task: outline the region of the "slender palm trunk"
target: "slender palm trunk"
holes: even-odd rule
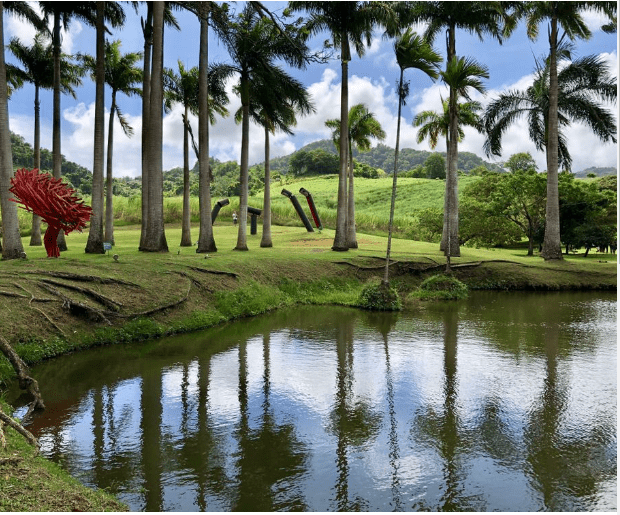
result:
[[[13,259],[20,258],[23,253],[23,245],[20,237],[17,210],[17,204],[10,200],[14,196],[9,192],[10,180],[13,175],[12,152],[9,128],[8,95],[4,54],[3,23],[3,2],[0,1],[0,47],[0,209],[2,217],[2,235],[3,243],[0,247],[3,259]]]
[[[241,76],[241,83],[242,115],[242,141],[240,171],[240,183],[239,224],[237,245],[234,250],[248,250],[247,243],[247,217],[248,195],[248,165],[249,143],[249,81],[247,76]]]
[[[151,72],[152,44],[152,2],[147,2],[147,17],[143,27],[143,32],[145,41],[144,46],[143,81],[142,112],[142,137],[141,141],[142,159],[142,168],[141,185],[142,189],[141,200],[141,234],[139,246],[139,251],[143,248],[146,236],[146,231],[149,213],[148,210],[148,191],[149,187],[148,164],[148,127]]]
[[[148,139],[148,220],[144,245],[142,250],[150,252],[167,252],[168,248],[164,228],[163,193],[162,149],[163,119],[162,107],[163,103],[163,51],[164,27],[163,23],[164,11],[164,2],[154,2],[153,9],[153,40],[150,95]]]
[[[61,54],[60,25],[60,13],[55,9],[54,16],[53,39],[53,58],[54,62],[53,83],[53,136],[52,147],[53,169],[53,178],[61,178],[62,159],[61,148],[61,128],[60,111],[61,107],[60,92],[61,76],[60,78]],[[67,247],[64,232],[60,231],[57,240],[57,244],[60,251],[66,251]]]
[[[208,1],[200,6],[200,38],[199,61],[199,179],[199,200],[200,222],[199,237],[196,252],[200,253],[211,252],[216,252],[217,248],[214,240],[211,216],[210,166],[209,159],[209,114],[208,91]]]
[[[348,146],[348,62],[346,58],[350,53],[346,51],[348,43],[347,38],[343,36],[342,41],[341,82],[341,114],[340,119],[341,123],[340,138],[340,158],[337,206],[337,215],[335,235],[332,250],[337,251],[348,251],[346,224],[348,210],[347,199]]]
[[[104,241],[114,244],[114,223],[113,200],[113,123],[116,110],[116,91],[113,91],[109,118],[108,139],[106,170],[106,199],[105,222],[105,226]]]
[[[35,84],[35,88],[34,119],[35,123],[34,134],[34,158],[33,167],[40,170],[40,100],[39,96],[40,90],[38,84]],[[32,218],[31,236],[29,246],[42,246],[41,229],[41,217],[33,213]]]
[[[105,57],[104,6],[105,2],[97,2],[96,51],[96,92],[94,134],[94,148],[92,198],[92,210],[89,233],[85,253],[104,253],[103,240],[104,183],[104,152],[105,140],[104,127],[105,123],[104,116]]]
[[[354,190],[354,165],[352,151],[352,145],[349,138],[348,151],[348,159],[349,163],[348,180],[347,211],[346,230],[347,228],[347,244],[349,248],[358,248],[358,244],[356,238],[355,209]]]
[[[264,178],[265,182],[264,189],[263,215],[263,227],[260,247],[267,248],[273,246],[271,232],[271,210],[270,187],[270,144],[268,123],[265,127],[265,174]]]
[[[547,153],[547,198],[545,231],[542,255],[545,260],[563,260],[561,245],[560,230],[559,201],[558,154],[558,88],[557,65],[557,44],[558,34],[557,19],[554,15],[551,21],[550,45],[549,100],[549,107]]]
[[[395,203],[397,191],[397,182],[398,162],[399,152],[400,132],[402,103],[402,94],[404,70],[401,68],[399,87],[399,100],[397,124],[397,130],[395,150],[394,167],[391,200],[389,221],[388,226],[388,238],[386,256],[386,262],[383,281],[384,285],[389,285],[389,267],[394,214],[395,208]]]
[[[184,122],[184,128],[183,157],[184,161],[183,174],[183,201],[182,224],[182,230],[180,246],[191,246],[191,224],[190,201],[189,153],[189,131],[188,127],[189,121],[189,109],[187,105],[185,105]]]

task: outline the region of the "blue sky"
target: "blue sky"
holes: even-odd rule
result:
[[[487,95],[474,97],[485,105],[503,91],[510,89],[525,89],[531,82],[536,59],[548,53],[547,26],[540,26],[538,41],[528,40],[522,22],[511,38],[500,45],[490,38],[482,42],[462,30],[456,34],[457,55],[472,57],[489,68],[490,78],[485,83]],[[349,67],[349,106],[364,102],[377,117],[387,134],[384,144],[394,147],[396,138],[397,102],[395,87],[399,74],[393,51],[393,40],[385,40],[379,32],[362,59],[355,55]],[[271,157],[286,155],[310,142],[330,137],[330,131],[323,125],[326,119],[340,117],[340,62],[335,59],[326,64],[309,66],[306,70],[289,70],[308,87],[317,112],[298,120],[295,136],[278,134],[271,139]],[[77,89],[77,98],[62,96],[62,152],[66,158],[92,170],[93,150],[95,86],[88,76],[83,78],[83,86]],[[412,125],[413,116],[422,110],[441,110],[441,98],[447,95],[447,88],[440,82],[434,83],[420,72],[408,70],[405,78],[411,82],[409,97],[402,113],[401,130],[401,148],[430,150],[428,143],[416,143],[417,130]],[[119,95],[118,103],[136,132],[132,138],[125,137],[117,123],[114,132],[114,175],[118,177],[140,175],[141,99]],[[618,166],[618,144],[601,144],[587,127],[573,126],[566,133],[573,161],[573,172],[592,166]],[[176,12],[181,31],[167,29],[165,36],[165,66],[176,69],[179,58],[187,68],[198,65],[199,23],[190,13]],[[617,34],[604,34],[599,29],[602,21],[594,15],[586,15],[586,19],[593,33],[591,40],[576,42],[573,56],[602,55],[617,78],[618,71]],[[240,160],[241,127],[229,117],[218,121],[210,130],[210,154],[220,160]],[[34,86],[26,85],[9,99],[10,128],[33,144]],[[182,165],[182,109],[177,105],[164,119],[164,169]],[[503,162],[516,152],[531,152],[541,171],[546,169],[544,154],[536,150],[529,140],[525,124],[522,120],[506,133],[503,141],[504,155],[489,160]],[[121,40],[123,53],[140,51],[144,48],[139,16],[145,16],[146,6],[141,3],[138,14],[124,1],[127,18],[125,26],[108,37]],[[63,51],[70,54],[80,52],[95,55],[95,29],[74,20],[63,37]],[[52,92],[44,90],[41,95],[42,146],[51,149],[52,135]],[[11,37],[18,37],[30,45],[35,31],[25,23],[5,15],[5,45]],[[250,139],[250,164],[264,160],[264,134],[261,128],[252,125]],[[459,150],[484,156],[482,148],[484,137],[467,128]],[[210,62],[231,62],[225,48],[212,33],[209,44]],[[232,114],[238,109],[240,102],[232,92],[234,78],[228,85],[231,103],[228,107]],[[286,6],[286,2],[265,2],[276,14]],[[435,49],[445,56],[444,38],[440,36],[435,43]],[[317,49],[329,35],[325,32],[312,41]],[[110,105],[110,92],[106,88],[106,116]],[[237,2],[230,9],[240,11],[244,2]],[[445,151],[445,145],[441,141],[436,150]],[[7,62],[15,62],[7,51]],[[197,128],[197,120],[192,118],[193,127]],[[421,33],[425,27],[413,27]],[[618,107],[610,106],[616,113]]]

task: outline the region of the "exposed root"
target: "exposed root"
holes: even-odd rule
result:
[[[28,298],[28,297],[22,294],[17,293],[8,291],[0,290],[0,295],[8,297],[24,298]]]
[[[86,316],[90,320],[106,322],[109,326],[112,323],[107,319],[106,315],[113,314],[113,312],[104,312],[80,302],[76,302],[63,294],[58,290],[50,285],[40,280],[39,285],[53,295],[59,298],[62,302],[62,307],[71,314],[80,317]]]
[[[219,275],[223,275],[231,277],[238,278],[238,274],[237,274],[233,272],[222,271],[212,270],[201,268],[200,267],[188,266],[189,269],[199,272],[212,274]]]
[[[116,311],[124,305],[89,288],[85,288],[48,279],[41,279],[41,282],[54,286],[62,287],[74,291],[81,293],[89,297],[103,305],[107,308]]]
[[[119,279],[99,277],[97,276],[76,274],[67,272],[53,271],[29,271],[24,273],[42,275],[59,278],[84,282],[93,282],[103,284],[116,284],[141,288],[141,286],[135,283],[124,281]]]
[[[26,292],[30,296],[29,305],[33,302],[56,302],[56,299],[48,298],[39,298],[35,297],[33,293],[32,293],[28,290],[18,283],[13,283],[13,285],[22,290]]]
[[[179,300],[172,303],[168,304],[149,310],[137,313],[129,314],[122,314],[110,313],[110,315],[116,316],[120,318],[135,318],[143,316],[150,316],[156,313],[170,309],[178,306],[183,303],[188,299],[192,284],[192,280],[190,279],[187,292],[185,296]]]
[[[202,284],[202,283],[195,279],[186,272],[181,271],[178,271],[174,272],[169,272],[171,273],[175,273],[184,277],[191,281],[191,282],[195,287],[199,289],[209,291],[207,292],[213,293],[213,290]]]
[[[26,429],[18,422],[13,419],[9,416],[5,414],[0,405],[0,421],[8,426],[12,428],[24,437],[30,444],[34,446],[35,450],[34,455],[38,455],[39,451],[39,443],[35,437]],[[3,448],[6,444],[3,428],[0,425],[0,432],[2,434]]]

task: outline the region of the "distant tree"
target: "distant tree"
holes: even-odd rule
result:
[[[441,154],[437,153],[432,153],[427,159],[424,164],[426,171],[426,177],[430,179],[436,179],[434,178],[445,179],[446,177],[446,165],[445,160]]]
[[[298,151],[293,154],[290,159],[289,164],[290,171],[295,175],[321,175],[338,173],[339,159],[337,155],[321,149],[316,149],[308,152],[304,151]]]
[[[535,161],[529,152],[520,153],[514,154],[505,162],[503,166],[511,172],[515,172],[519,170],[531,170],[537,171],[537,166]]]

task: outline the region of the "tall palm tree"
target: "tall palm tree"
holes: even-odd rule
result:
[[[6,77],[6,70],[4,54],[3,15],[5,10],[28,19],[33,24],[41,25],[41,21],[31,7],[25,2],[11,2],[7,5],[0,0],[0,132],[0,204],[2,235],[2,243],[0,247],[3,259],[13,259],[20,258],[23,254],[23,245],[20,237],[16,203],[11,201],[13,195],[9,192],[10,180],[13,175],[12,153],[9,126],[8,97],[8,87]]]
[[[248,3],[236,21],[230,23],[228,30],[221,37],[235,63],[233,67],[240,77],[237,89],[241,97],[242,111],[242,137],[240,171],[240,182],[239,229],[236,250],[247,250],[247,213],[248,179],[249,123],[250,116],[251,82],[270,83],[270,79],[278,74],[279,69],[273,61],[281,59],[291,66],[304,67],[307,47],[291,30],[287,30],[286,35],[267,17],[259,17],[254,8]]]
[[[144,242],[140,250],[150,252],[167,252],[168,248],[164,230],[163,201],[162,137],[163,133],[163,117],[162,113],[163,99],[163,52],[164,22],[164,2],[154,2],[153,7],[153,24],[152,28],[153,40],[148,123],[148,144],[147,148],[148,160],[148,186],[147,191],[142,193],[148,195],[148,218]]]
[[[617,101],[617,79],[611,75],[611,71],[599,56],[586,56],[566,64],[558,74],[558,165],[569,170],[572,161],[563,129],[573,122],[580,122],[591,128],[594,133],[603,141],[617,142],[617,128],[614,113],[604,107],[604,103]],[[549,152],[549,141],[548,119],[549,107],[549,59],[545,65],[538,64],[534,83],[524,91],[506,91],[488,105],[484,116],[487,135],[484,148],[487,155],[501,155],[501,141],[504,134],[513,123],[522,116],[526,116],[530,137],[538,150]]]
[[[52,38],[54,71],[53,76],[53,104],[52,145],[53,175],[56,179],[61,177],[62,158],[61,149],[61,122],[60,118],[61,102],[60,98],[61,92],[61,26],[67,30],[73,17],[79,19],[90,25],[95,26],[95,11],[91,2],[68,2],[40,1],[39,4],[46,18],[50,16],[53,18]],[[58,238],[58,248],[62,251],[67,249],[64,232],[60,231]]]
[[[180,246],[191,246],[190,202],[189,165],[189,136],[190,128],[189,113],[198,114],[198,91],[199,71],[197,67],[186,70],[181,60],[178,60],[178,74],[168,67],[164,71],[165,109],[167,113],[171,111],[173,102],[182,104],[184,110],[183,117],[183,199],[182,229]]]
[[[578,1],[570,2],[554,1],[552,2],[531,2],[527,4],[526,20],[528,36],[532,39],[536,39],[538,35],[538,27],[541,22],[547,21],[550,48],[549,57],[549,86],[548,129],[549,133],[547,149],[547,201],[545,231],[542,255],[545,260],[559,260],[563,259],[561,246],[559,209],[558,158],[559,132],[558,105],[559,90],[557,61],[558,47],[562,39],[566,36],[573,41],[578,38],[583,39],[589,39],[591,33],[582,17],[582,13],[592,11],[600,13],[608,17],[613,23],[617,14],[617,2],[600,1],[596,2]],[[560,36],[560,27],[565,33]]]
[[[134,65],[142,58],[142,53],[138,52],[127,53],[123,55],[120,51],[121,41],[117,40],[111,43],[106,41],[105,48],[105,82],[111,89],[111,100],[108,130],[108,141],[106,167],[106,207],[104,240],[114,244],[113,225],[113,121],[117,116],[124,133],[130,138],[133,134],[133,129],[129,124],[117,104],[116,97],[119,92],[128,96],[141,95],[142,91],[138,86],[142,81],[142,70]],[[95,79],[97,61],[91,55],[80,56],[86,67],[91,70],[92,78]]]
[[[19,79],[21,83],[32,83],[35,89],[34,104],[34,157],[33,168],[41,169],[40,154],[40,89],[53,89],[53,51],[51,43],[45,46],[46,33],[40,32],[35,36],[33,46],[27,46],[17,38],[12,38],[9,43],[8,48],[14,56],[21,63],[22,68],[7,63],[7,73],[10,69],[13,76]],[[61,53],[61,92],[76,97],[74,88],[81,85],[82,68],[69,60],[67,55]],[[40,219],[39,215],[33,214],[30,246],[42,246]]]
[[[249,114],[252,120],[263,127],[265,132],[265,174],[264,179],[263,226],[260,247],[269,248],[273,246],[271,232],[270,153],[270,134],[280,131],[293,135],[291,127],[296,125],[296,112],[304,115],[316,111],[303,84],[290,76],[282,70],[276,67],[273,75],[268,77],[269,83],[252,82],[251,86]],[[237,123],[242,122],[242,109],[239,109],[235,116]]]
[[[354,179],[353,143],[359,152],[369,151],[371,147],[370,137],[382,141],[387,137],[376,117],[363,103],[352,106],[348,114],[348,132],[347,136],[348,144],[347,154],[348,158],[348,182],[346,227],[347,241],[348,248],[358,248],[356,237],[355,222]],[[340,146],[340,132],[341,124],[339,119],[330,119],[325,122],[325,126],[332,129],[332,139],[338,149]]]
[[[389,264],[397,184],[398,160],[400,133],[401,113],[409,87],[409,83],[404,84],[404,70],[411,68],[418,69],[434,80],[439,76],[437,68],[442,59],[433,49],[429,43],[408,28],[396,41],[394,46],[397,62],[400,68],[399,87],[399,101],[393,179],[388,230],[388,238],[385,269],[383,281],[384,286],[389,286]]]
[[[424,37],[432,44],[438,35],[446,31],[446,64],[450,63],[456,56],[456,30],[460,29],[476,35],[482,41],[485,35],[490,35],[501,44],[504,38],[510,34],[516,25],[517,16],[520,11],[522,2],[447,2],[426,1],[411,3],[412,7],[408,15],[411,22],[427,23],[427,28],[424,33]],[[448,208],[457,209],[457,205],[448,206],[448,194],[453,198],[457,195],[458,183],[456,177],[448,174],[446,178],[446,199],[444,205],[444,226],[440,249],[445,251],[448,237],[449,216],[452,216],[453,228],[458,233],[458,225],[454,228],[454,222],[458,222],[458,213],[449,213]],[[456,164],[451,165],[449,161],[453,155],[448,147],[447,151],[448,161],[448,168],[456,169]],[[451,119],[456,119],[457,113],[451,110],[449,114]],[[453,92],[449,92],[454,104]]]
[[[332,251],[348,251],[346,223],[348,210],[347,200],[348,124],[348,64],[351,59],[351,44],[360,58],[364,55],[365,49],[364,42],[370,46],[374,29],[385,26],[393,34],[398,28],[398,13],[394,8],[394,2],[335,2],[299,1],[290,3],[289,7],[293,11],[305,10],[311,15],[307,28],[312,35],[324,31],[330,32],[335,47],[340,48],[341,70],[341,103],[340,110],[341,134],[345,135],[340,140],[340,163],[336,228]]]
[[[450,121],[448,133],[449,138],[447,176],[451,177],[454,185],[457,181],[458,137],[459,135],[458,128],[459,120],[457,99],[461,97],[471,101],[469,93],[472,88],[482,94],[487,90],[480,79],[489,77],[488,69],[473,59],[455,57],[447,65],[446,70],[440,73],[442,80],[450,89],[449,109],[450,115]],[[448,217],[447,238],[445,252],[447,259],[447,269],[449,270],[451,256],[460,256],[460,247],[458,237],[458,191],[454,188],[449,188],[446,183],[446,192]]]

